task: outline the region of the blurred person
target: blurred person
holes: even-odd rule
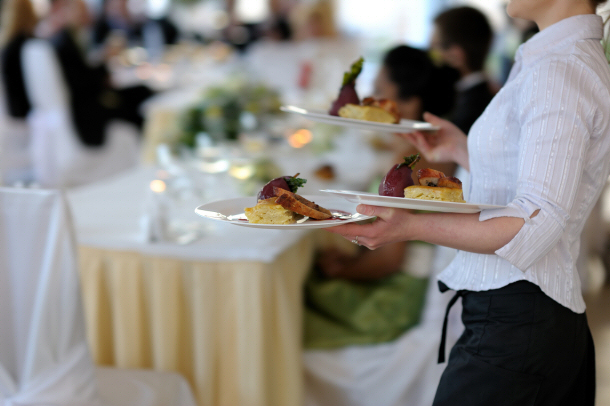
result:
[[[46,33],[58,57],[70,95],[70,102],[73,121],[81,141],[89,147],[98,147],[104,144],[106,128],[110,120],[116,119],[132,123],[141,131],[143,124],[143,117],[139,106],[154,94],[148,87],[141,85],[117,89],[112,86],[109,73],[104,64],[93,66],[86,59],[86,45],[82,40],[91,27],[92,19],[86,4],[81,0],[52,0],[50,12],[46,20]]]
[[[428,55],[421,50],[403,45],[394,48],[387,52],[383,59],[381,67],[376,76],[374,83],[374,94],[376,98],[389,99],[395,102],[401,118],[421,121],[426,111],[445,117],[454,109],[456,93],[454,87],[459,78],[458,72],[452,68],[446,67],[436,67]],[[423,157],[418,167],[431,167],[443,172],[449,176],[454,173],[455,167],[453,163],[443,164],[427,162]],[[413,155],[417,150],[412,146],[403,143],[393,146],[398,151],[396,163],[401,162],[403,156]]]
[[[67,85],[57,52],[48,40],[33,37],[32,24],[26,22],[35,21],[33,10],[28,0],[11,0],[5,3],[7,12],[3,15],[10,16],[11,22],[20,24],[2,24],[2,38],[9,44],[18,44],[17,51],[3,56],[3,71],[7,74],[5,80],[13,85],[7,99],[19,107],[14,113],[25,118],[28,140],[25,150],[29,164],[30,180],[44,187],[68,187],[95,181],[119,172],[135,165],[138,157],[137,134],[131,129],[112,122],[112,131],[108,131],[108,141],[104,130],[107,122],[99,122],[96,116],[89,116],[89,105],[84,104],[92,99],[79,99],[84,105],[73,106],[75,95]],[[100,128],[89,127],[92,132],[82,132],[83,128],[77,128],[76,123],[87,123],[87,119],[100,124]],[[54,15],[54,24],[70,14]],[[96,83],[92,82],[88,91],[94,94]]]
[[[428,244],[397,242],[374,251],[361,247],[344,247],[328,244],[318,253],[314,270],[305,283],[305,298],[306,306],[304,322],[305,346],[304,361],[306,373],[306,406],[331,404],[335,406],[360,405],[418,405],[431,403],[441,370],[435,367],[429,368],[422,362],[423,370],[412,373],[432,380],[424,383],[407,373],[402,374],[395,369],[419,364],[422,358],[433,358],[437,351],[437,342],[419,349],[417,355],[410,353],[413,344],[408,336],[412,328],[427,329],[434,315],[446,305],[440,292],[432,291],[427,282],[430,273],[442,269],[447,258],[432,259],[435,247]],[[432,111],[442,116],[448,113],[453,106],[456,71],[435,66],[426,52],[402,44],[388,51],[375,80],[375,97],[395,100],[402,119],[421,120],[425,111]],[[431,164],[435,169],[453,171],[454,165],[442,166]],[[357,378],[364,373],[355,365],[357,358],[359,367],[367,370],[367,379]],[[337,376],[328,376],[325,372],[326,368],[339,372]],[[386,374],[401,375],[401,379],[387,380]],[[417,152],[403,148],[402,153],[407,154]],[[383,344],[391,345],[393,349],[383,350]],[[374,358],[375,367],[365,365]],[[367,396],[358,396],[359,391],[366,392]]]
[[[303,2],[296,5],[291,11],[290,17],[292,25],[295,29],[295,39],[302,40],[316,38],[334,38],[338,36],[338,32],[335,21],[333,4],[327,0],[319,0],[311,2]]]
[[[143,22],[143,18],[134,18],[129,9],[127,0],[104,0],[102,3],[101,12],[94,22],[92,30],[93,32],[93,42],[98,45],[103,45],[112,33],[121,34],[125,41],[129,43],[139,43],[141,39],[141,33]]]
[[[295,0],[269,0],[270,12],[270,16],[263,25],[263,37],[276,41],[291,41],[294,37],[294,28],[290,19],[291,10],[298,4]]]
[[[161,10],[151,9],[148,2],[144,1],[112,0],[103,0],[100,14],[95,20],[92,30],[93,43],[98,46],[106,46],[108,41],[112,41],[114,36],[120,36],[127,46],[143,46],[147,49],[177,43],[180,35],[178,28],[167,16],[167,10]]]
[[[493,31],[485,15],[477,9],[465,6],[452,8],[442,12],[435,17],[430,46],[432,51],[436,53],[442,62],[457,70],[460,75],[460,80],[456,85],[457,92],[454,110],[449,115],[448,119],[456,125],[463,131],[467,133],[474,122],[483,112],[493,96],[492,86],[488,80],[484,71],[484,67],[493,36]]]
[[[7,112],[14,118],[25,119],[31,108],[26,89],[22,68],[22,50],[26,42],[34,38],[34,33],[39,20],[30,0],[3,0],[2,9],[2,20],[0,26],[0,47],[2,54],[2,81],[5,88]]]
[[[261,34],[263,38],[269,39],[273,41],[290,41],[293,37],[293,30],[291,26],[288,18],[285,14],[281,13],[277,13],[272,15],[262,26]]]
[[[29,41],[33,40],[38,19],[30,0],[4,0],[1,7],[0,34],[0,65],[1,70],[0,87],[0,147],[0,184],[30,183],[33,179],[32,163],[29,151],[30,145],[30,133],[26,119],[32,107],[28,94],[22,68],[23,56],[23,51]]]

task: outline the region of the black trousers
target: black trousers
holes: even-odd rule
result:
[[[474,406],[507,405],[523,406],[538,405],[593,406],[595,395],[595,361],[594,346],[585,314],[578,314],[564,307],[548,297],[534,284],[521,280],[500,289],[482,292],[461,291],[463,309],[462,318],[465,328],[464,332],[450,353],[448,364],[441,378],[433,406],[463,405]]]

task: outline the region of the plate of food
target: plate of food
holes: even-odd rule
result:
[[[426,122],[413,120],[401,119],[395,102],[388,99],[377,99],[373,97],[367,97],[361,100],[355,89],[356,80],[362,70],[364,59],[360,58],[353,63],[348,71],[344,73],[343,80],[337,97],[329,107],[328,111],[314,110],[289,105],[280,107],[281,111],[290,113],[299,114],[313,121],[356,128],[364,130],[378,131],[396,133],[405,133],[417,130],[424,131],[438,130],[440,128]]]
[[[373,217],[357,213],[355,209],[357,205],[345,199],[327,195],[313,196],[301,196],[295,192],[306,180],[297,178],[298,174],[292,177],[284,176],[275,179],[266,184],[259,192],[256,197],[244,197],[217,201],[202,205],[195,209],[196,214],[206,218],[241,226],[267,229],[326,228],[352,222],[368,220]]]
[[[392,166],[380,184],[378,194],[345,190],[324,189],[320,191],[343,198],[355,204],[365,204],[377,206],[400,208],[440,212],[465,213],[476,213],[482,210],[504,208],[504,206],[466,202],[463,198],[462,183],[457,177],[448,176],[437,170],[430,168],[419,169],[415,174],[417,182],[413,180],[413,168],[420,158],[418,153],[404,158],[403,162]]]
[[[437,200],[429,200],[399,197],[382,196],[370,193],[345,190],[324,189],[319,191],[342,197],[348,201],[357,204],[365,204],[375,206],[391,207],[427,211],[443,212],[462,213],[476,213],[486,209],[496,209],[506,207],[497,205],[471,203],[467,202],[453,202]]]

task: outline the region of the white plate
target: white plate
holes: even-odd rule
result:
[[[281,106],[279,110],[290,113],[299,114],[313,121],[343,126],[351,127],[363,130],[376,131],[395,133],[404,133],[411,132],[415,130],[426,131],[438,130],[440,127],[431,125],[430,123],[420,121],[403,119],[397,124],[380,123],[376,122],[341,117],[330,115],[326,112],[318,110],[310,110],[290,105],[288,106]]]
[[[248,222],[244,212],[244,208],[249,207],[253,207],[256,203],[256,197],[244,197],[217,201],[202,205],[195,209],[195,213],[205,218],[221,221],[240,226],[268,229],[281,229],[326,228],[357,221],[367,220],[373,217],[367,216],[357,213],[355,209],[357,205],[346,200],[332,196],[302,196],[328,209],[332,212],[337,211],[343,212],[350,217],[346,219],[312,220],[307,217],[294,224],[279,225],[271,224],[253,224]]]
[[[486,209],[493,209],[504,208],[504,206],[486,204],[466,203],[449,202],[407,198],[383,196],[370,193],[353,191],[324,189],[319,191],[332,194],[343,198],[350,202],[357,204],[410,209],[440,212],[467,213],[476,213]]]

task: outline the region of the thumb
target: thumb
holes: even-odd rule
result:
[[[429,112],[424,112],[423,117],[424,120],[429,123],[434,125],[438,125],[445,121],[445,120]]]
[[[369,216],[384,218],[382,217],[388,217],[388,213],[391,209],[386,207],[380,206],[376,206],[361,204],[359,204],[356,209],[358,213]]]

